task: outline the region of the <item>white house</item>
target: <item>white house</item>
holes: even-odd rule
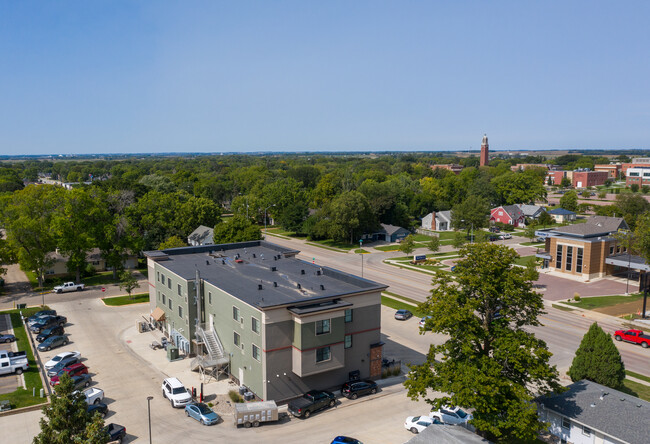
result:
[[[421,228],[423,229],[435,231],[452,231],[451,222],[451,211],[440,211],[438,212],[433,212],[428,214],[422,218]]]
[[[187,240],[188,244],[192,246],[207,245],[213,245],[213,239],[214,229],[201,225],[196,229],[189,235]]]

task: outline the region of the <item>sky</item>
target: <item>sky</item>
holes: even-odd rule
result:
[[[189,152],[328,151],[407,151],[478,150],[484,132],[488,134],[491,150],[552,149],[649,149],[650,145],[650,4],[647,0],[605,1],[380,1],[128,1],[23,1],[0,2],[0,155]]]

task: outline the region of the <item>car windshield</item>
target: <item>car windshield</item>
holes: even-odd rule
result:
[[[468,414],[461,409],[458,409],[456,412],[457,415],[461,418],[465,418],[467,415]]]
[[[212,413],[212,411],[207,405],[203,404],[198,404],[197,406],[201,414],[207,414]]]
[[[187,393],[187,390],[183,387],[179,387],[177,388],[173,388],[172,391],[173,394],[180,394]]]

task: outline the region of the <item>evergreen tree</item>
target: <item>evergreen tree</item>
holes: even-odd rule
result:
[[[75,391],[72,379],[65,373],[61,376],[60,383],[55,388],[55,394],[52,398],[50,405],[43,408],[44,417],[40,421],[41,432],[33,440],[33,444],[73,444],[77,443],[90,444],[104,444],[108,442],[109,436],[103,431],[104,421],[100,415],[90,416],[87,411],[87,406],[83,393]]]
[[[625,369],[619,352],[609,334],[605,333],[597,323],[593,323],[581,342],[568,373],[573,382],[585,379],[601,384],[614,389],[622,389],[625,376]]]

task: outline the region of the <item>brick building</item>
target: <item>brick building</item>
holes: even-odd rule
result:
[[[628,168],[626,174],[626,186],[631,186],[629,185],[635,184],[640,187],[644,185],[650,185],[650,165],[647,167],[640,167]]]
[[[614,180],[618,179],[619,175],[621,172],[621,164],[603,164],[594,166],[594,171],[601,172],[608,172],[608,178]]]
[[[609,173],[605,171],[589,171],[578,170],[574,171],[553,171],[548,174],[552,179],[553,185],[560,185],[563,178],[567,178],[571,181],[571,185],[575,188],[583,188],[603,185],[609,178]]]

